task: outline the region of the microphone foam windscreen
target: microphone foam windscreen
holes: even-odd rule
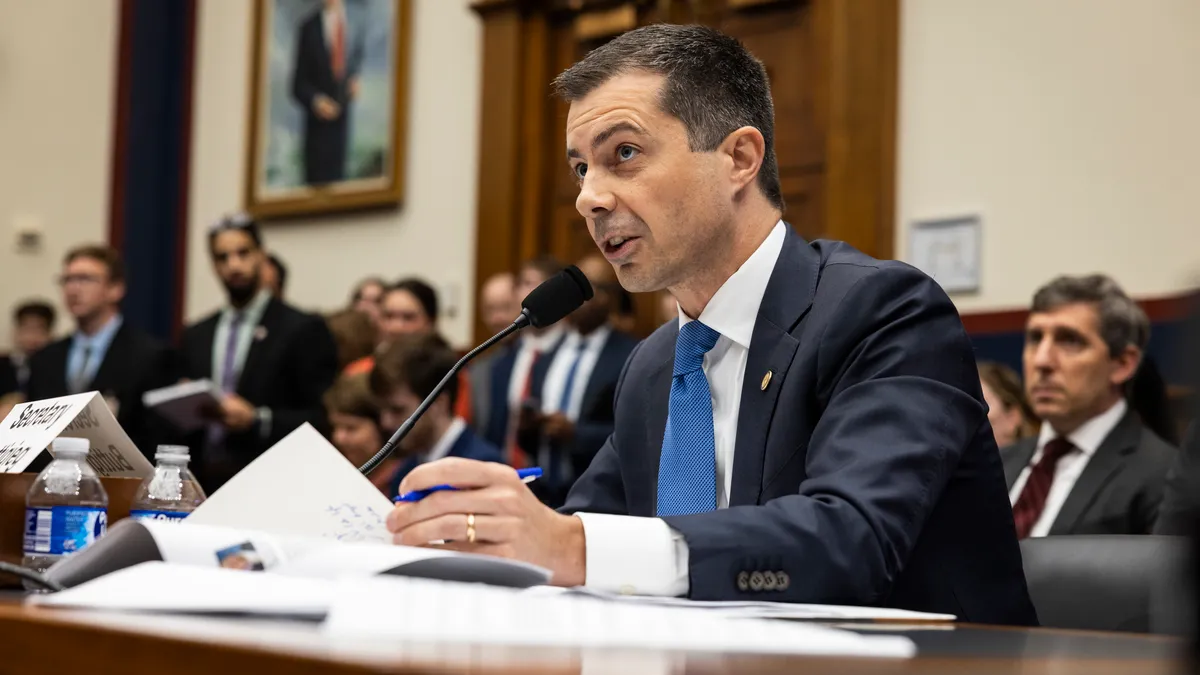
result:
[[[576,266],[570,266],[545,281],[528,294],[522,302],[522,306],[528,313],[531,325],[537,328],[549,326],[565,317],[593,297],[593,288],[585,276]]]

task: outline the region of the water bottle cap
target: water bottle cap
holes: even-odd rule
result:
[[[86,456],[90,450],[90,443],[87,439],[79,438],[57,438],[52,441],[52,451],[55,456],[60,455],[78,457]]]
[[[190,458],[188,446],[172,445],[158,445],[155,456],[157,460],[166,459],[173,459],[185,461]]]

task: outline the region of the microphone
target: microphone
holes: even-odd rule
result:
[[[461,369],[476,356],[510,335],[528,326],[539,328],[547,327],[562,319],[593,297],[593,288],[585,276],[576,266],[569,266],[533,289],[522,302],[522,311],[513,323],[471,351],[458,361],[411,415],[390,438],[379,451],[358,469],[362,474],[368,475],[394,453],[398,445]]]

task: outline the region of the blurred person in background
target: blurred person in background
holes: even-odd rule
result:
[[[609,321],[612,329],[628,335],[633,335],[637,330],[637,319],[636,308],[633,295],[618,284],[614,288],[615,297],[612,303],[612,311]]]
[[[26,392],[29,401],[94,391],[102,394],[117,420],[137,447],[149,456],[163,439],[162,428],[143,406],[142,396],[145,392],[171,384],[176,380],[175,364],[168,346],[125,321],[119,306],[126,293],[126,278],[123,260],[116,248],[100,245],[88,245],[73,249],[65,256],[60,280],[65,306],[75,322],[75,330],[71,336],[47,345],[29,360],[29,376]]]
[[[1180,442],[1180,435],[1166,381],[1163,377],[1155,359],[1147,355],[1143,359],[1128,388],[1128,402],[1131,408],[1138,416],[1144,426],[1173,446],[1178,446]]]
[[[368,277],[358,282],[351,295],[350,308],[355,309],[367,315],[374,323],[378,324],[380,317],[380,303],[386,284],[380,277]]]
[[[394,342],[379,356],[370,376],[370,388],[382,405],[381,420],[384,432],[390,435],[407,419],[453,367],[459,358],[438,335],[429,333],[419,333],[402,337]],[[454,378],[400,443],[394,456],[401,461],[391,477],[386,494],[394,498],[401,480],[416,466],[445,457],[460,457],[489,462],[499,462],[502,458],[497,447],[474,434],[463,419],[454,413],[460,383]]]
[[[337,348],[339,373],[350,364],[373,355],[377,347],[378,341],[376,325],[367,315],[355,309],[344,309],[330,315],[326,320]]]
[[[508,327],[521,312],[520,299],[516,295],[516,276],[508,272],[492,275],[481,285],[479,313],[480,319],[489,335],[494,335]],[[478,357],[466,368],[470,385],[471,423],[477,434],[488,428],[492,405],[491,395],[493,362],[510,350],[516,336],[512,335]]]
[[[1200,292],[1195,292],[1192,299],[1192,313],[1182,341],[1183,353],[1179,355],[1184,366],[1184,382],[1192,391],[1192,415],[1191,422],[1183,438],[1180,450],[1169,473],[1159,516],[1154,534],[1186,536],[1192,537],[1193,571],[1199,573],[1190,580],[1196,592],[1200,592]],[[1200,632],[1200,622],[1195,629]]]
[[[227,305],[183,331],[181,353],[184,377],[191,380],[208,379],[225,394],[206,431],[185,443],[193,448],[193,469],[206,490],[211,492],[292,431],[307,422],[325,434],[328,429],[322,398],[337,375],[337,347],[323,318],[305,313],[272,296],[261,284],[266,257],[259,225],[245,213],[224,217],[211,227],[207,239],[214,270],[226,293]]]
[[[13,314],[13,348],[8,354],[0,359],[0,397],[25,391],[29,377],[29,359],[51,341],[57,313],[49,303],[39,300],[23,302],[16,307]],[[0,410],[6,414],[7,410]]]
[[[367,374],[349,376],[341,375],[323,399],[330,423],[332,444],[356,467],[361,466],[380,450],[385,440],[380,423],[381,408],[379,400],[371,391]],[[394,455],[382,463],[369,477],[374,485],[385,493],[401,460]]]
[[[1103,275],[1058,277],[1036,292],[1027,322],[1023,358],[1026,391],[1031,406],[1042,422],[1038,437],[1016,443],[1001,452],[1019,538],[1071,534],[1146,534],[1154,530],[1167,470],[1177,451],[1145,426],[1125,401],[1126,388],[1140,365],[1149,336],[1149,321],[1142,309],[1110,278]]]
[[[617,383],[627,359],[638,341],[611,326],[611,318],[619,298],[619,284],[613,267],[598,253],[579,260],[578,266],[594,288],[594,296],[566,318],[569,329],[554,356],[539,363],[535,379],[543,383],[538,394],[541,401],[541,411],[526,411],[531,418],[523,425],[534,429],[533,437],[522,445],[538,448],[537,463],[545,473],[533,487],[545,503],[553,507],[561,506],[575,480],[587,467],[613,431],[615,421],[613,403]]]
[[[1004,448],[1018,441],[1036,436],[1038,432],[1039,422],[1027,400],[1020,378],[1015,371],[1000,363],[981,361],[978,365],[983,394],[989,409],[988,415],[998,447]]]
[[[263,287],[274,297],[283,300],[285,296],[286,284],[288,272],[287,265],[274,253],[268,255],[262,269],[261,282]]]
[[[518,425],[522,419],[531,424],[533,419],[527,415],[522,417],[522,409],[535,413],[541,406],[535,394],[541,390],[541,382],[537,381],[538,362],[552,359],[565,333],[564,324],[560,322],[543,329],[525,328],[511,348],[491,360],[490,385],[487,396],[490,403],[485,427],[478,427],[482,436],[505,452],[505,461],[518,468],[529,466],[537,447],[524,447],[520,446]],[[522,300],[537,286],[563,269],[562,263],[552,257],[544,256],[525,262],[517,274],[516,297]]]

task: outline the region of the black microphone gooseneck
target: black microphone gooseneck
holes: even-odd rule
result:
[[[358,469],[362,474],[367,475],[393,454],[399,443],[438,397],[447,385],[469,361],[506,337],[528,326],[544,328],[560,320],[572,312],[593,296],[593,289],[584,274],[574,266],[570,266],[537,287],[523,300],[521,313],[512,324],[468,353],[456,363],[413,413],[396,431],[378,452]]]

